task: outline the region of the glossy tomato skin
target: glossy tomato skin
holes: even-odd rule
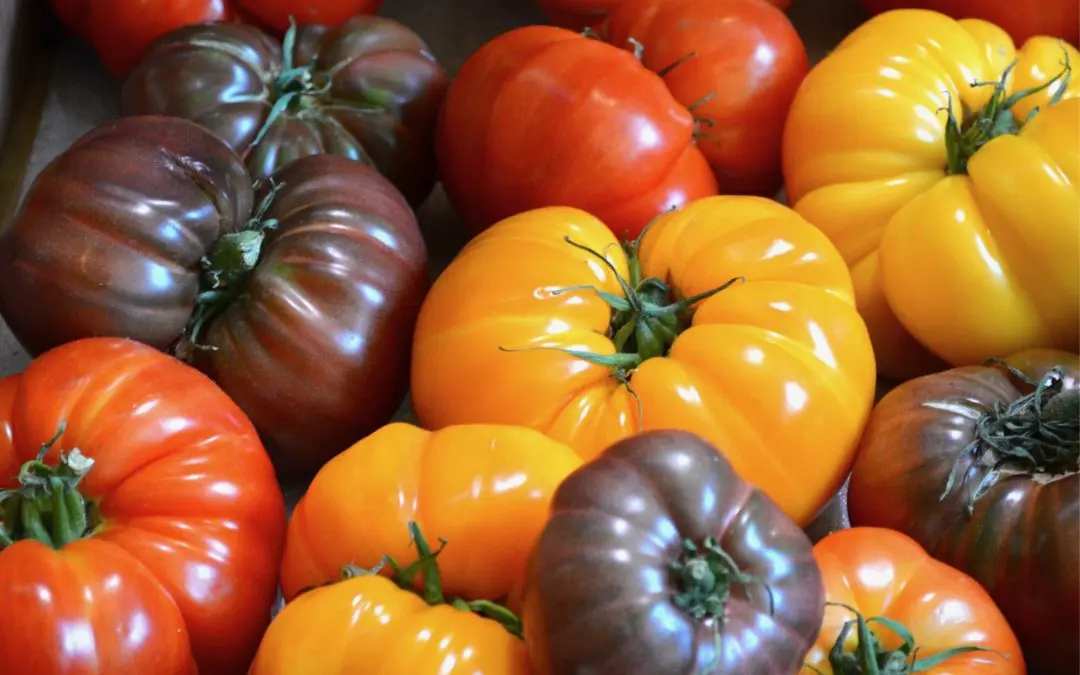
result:
[[[1065,49],[1072,63],[1080,62],[1080,52],[1050,37],[1030,40],[1018,51],[1002,29],[978,20],[955,21],[941,14],[918,10],[898,10],[875,17],[854,31],[808,75],[793,103],[785,131],[783,154],[787,194],[795,209],[834,240],[852,269],[857,300],[874,342],[879,370],[890,377],[905,378],[939,370],[944,364],[973,365],[992,357],[1040,346],[1077,350],[1076,326],[1080,318],[1080,274],[1075,263],[1080,253],[1080,101],[1071,100],[1080,89],[1074,77],[1060,104],[1048,105],[1057,86],[1025,99],[1012,110],[1023,121],[1037,106],[1041,111],[1016,134],[997,137],[975,153],[963,174],[945,175],[948,162],[945,135],[948,105],[958,119],[980,110],[992,94],[991,86],[971,86],[972,81],[995,81],[1012,61],[1017,61],[1009,89],[1016,92],[1042,83],[1061,72]]]
[[[875,373],[867,332],[852,302],[851,283],[841,257],[818,230],[775,201],[752,197],[712,197],[658,219],[643,241],[640,260],[644,274],[667,282],[683,298],[718,287],[737,276],[747,279],[698,304],[692,326],[678,336],[666,356],[648,359],[630,374],[629,389],[612,376],[612,370],[556,350],[565,347],[609,356],[615,349],[608,332],[613,311],[593,289],[556,293],[561,289],[593,286],[608,293],[621,293],[613,271],[565,239],[603,253],[622,277],[627,277],[627,258],[605,224],[581,210],[554,207],[527,212],[501,222],[472,240],[436,281],[421,310],[413,350],[412,399],[419,418],[427,429],[470,422],[527,425],[569,445],[588,460],[616,441],[642,430],[681,429],[699,434],[721,449],[743,476],[763,489],[797,522],[808,523],[843,481],[874,395]],[[485,387],[473,387],[477,373],[484,373]]]
[[[1080,668],[1080,654],[1075,637],[1080,631],[1076,607],[1080,605],[1080,476],[1073,474],[1048,483],[1024,474],[1002,479],[977,501],[970,515],[966,504],[989,469],[964,451],[975,438],[976,420],[996,405],[1007,405],[1031,390],[998,367],[965,367],[911,380],[889,393],[874,410],[858,450],[849,488],[849,508],[853,524],[892,528],[910,535],[936,558],[972,576],[987,589],[1016,632],[1035,671],[1067,675]],[[1065,389],[1080,389],[1080,360],[1076,355],[1038,349],[1008,359],[1036,382],[1059,364],[1066,369]],[[942,501],[941,496],[957,460],[962,482]]]
[[[531,555],[523,621],[530,655],[537,674],[598,672],[631,675],[747,672],[761,675],[788,674],[798,667],[820,628],[824,606],[822,582],[808,537],[762,492],[743,482],[715,447],[687,432],[657,431],[618,442],[566,479],[556,492],[550,517]],[[684,591],[668,566],[683,554],[685,540],[699,545],[708,537],[714,537],[741,570],[757,582],[733,587],[719,624],[719,639],[711,621],[698,621],[675,604],[674,597]]]
[[[277,572],[285,530],[284,505],[271,465],[251,423],[217,386],[197,371],[147,346],[121,339],[95,338],[70,343],[38,357],[23,373],[0,380],[0,488],[9,488],[20,467],[66,422],[57,450],[79,449],[96,463],[78,488],[96,506],[102,523],[86,538],[57,550],[27,539],[0,551],[0,610],[5,628],[0,634],[0,671],[52,675],[86,673],[113,675],[141,672],[182,675],[242,673],[255,653],[276,594]],[[45,460],[55,462],[57,449]]]
[[[539,0],[539,5],[551,22],[558,26],[574,30],[581,30],[587,27],[599,28],[602,24],[605,17],[613,10],[625,4],[627,0]],[[787,9],[791,4],[790,0],[768,0],[774,5],[783,10]]]
[[[232,0],[52,0],[53,9],[69,31],[89,41],[99,55],[106,68],[116,77],[123,78],[132,70],[157,38],[179,27],[200,23],[233,20],[235,16]]]
[[[496,600],[507,597],[522,577],[529,549],[545,521],[551,496],[561,480],[582,463],[573,450],[530,429],[504,426],[464,425],[430,432],[408,424],[395,423],[378,430],[329,462],[317,475],[297,505],[290,520],[281,578],[284,597],[289,601],[303,589],[339,579],[342,566],[350,564],[367,569],[375,567],[386,554],[405,564],[416,556],[406,535],[408,522],[416,522],[429,540],[448,542],[438,559],[443,589],[448,596]]]
[[[1015,0],[862,0],[862,4],[872,13],[876,14],[895,9],[912,8],[932,10],[946,14],[957,19],[980,19],[988,21],[1003,28],[1018,45],[1032,37],[1041,36],[1059,37],[1077,45],[1080,38],[1080,6],[1072,0],[1041,0],[1037,2],[1019,2]]]
[[[194,349],[193,363],[212,376],[256,424],[281,474],[310,474],[334,454],[389,420],[405,392],[412,326],[428,283],[426,250],[413,213],[399,193],[374,170],[341,157],[318,155],[298,160],[274,176],[280,187],[263,219],[278,221],[262,243],[260,259],[233,301],[210,324],[199,341],[210,349]],[[185,331],[200,289],[203,260],[223,235],[242,229],[268,188],[256,195],[239,158],[219,139],[193,123],[176,118],[134,117],[122,119],[87,134],[43,171],[25,199],[20,214],[0,238],[0,312],[24,347],[33,354],[77,338],[95,335],[131,337],[161,349],[173,349]]]
[[[317,24],[335,26],[345,23],[355,16],[375,14],[380,8],[383,0],[234,0],[238,6],[244,9],[261,22],[282,33],[290,27],[290,18],[298,24]]]
[[[722,193],[774,196],[781,186],[781,141],[787,113],[796,92],[809,68],[805,46],[790,20],[778,8],[761,0],[623,0],[612,9],[602,29],[606,40],[619,47],[635,40],[643,46],[643,62],[649,69],[662,74],[665,85],[678,101],[692,111],[700,126],[699,147],[713,169]]]
[[[555,27],[531,26],[509,31],[488,42],[468,59],[449,88],[438,126],[436,148],[439,172],[450,200],[472,232],[478,232],[500,220],[529,209],[562,204],[587,209],[601,217],[617,234],[635,236],[650,219],[667,209],[716,192],[716,182],[694,140],[695,124],[690,112],[671,96],[660,78],[643,67],[631,52]]]
[[[976,652],[958,655],[925,672],[936,675],[1023,675],[1027,672],[1023,654],[1009,625],[985,590],[968,576],[933,558],[914,541],[902,533],[886,529],[858,527],[834,532],[817,543],[813,552],[823,578],[827,602],[844,604],[860,612],[865,618],[884,617],[899,622],[913,634],[920,659],[932,657],[942,651],[964,645],[978,646],[1000,653]],[[826,675],[834,674],[828,660],[828,652],[836,642],[845,623],[856,617],[844,607],[828,606],[821,632],[805,661]],[[887,649],[896,649],[901,641],[888,629],[872,623],[874,633]],[[804,665],[799,675],[814,675],[814,670]],[[848,641],[848,652],[856,647],[853,634]]]
[[[378,167],[414,205],[426,199],[435,182],[433,142],[437,115],[448,80],[419,35],[393,20],[359,15],[332,29],[319,24],[299,27],[290,63],[297,68],[312,66],[310,91],[294,96],[285,111],[275,118],[258,144],[254,143],[269,119],[274,105],[301,85],[276,85],[283,71],[282,43],[256,28],[239,24],[198,25],[179,29],[158,40],[127,79],[120,98],[123,115],[161,114],[186,118],[207,127],[243,156],[253,178],[264,179],[293,159],[323,152],[345,156]]]
[[[529,675],[524,643],[494,621],[444,605],[430,607],[417,595],[400,589],[383,576],[366,575],[310,590],[292,600],[274,620],[264,638],[249,675],[352,675],[358,673],[437,673],[449,675]]]

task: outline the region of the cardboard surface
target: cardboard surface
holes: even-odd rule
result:
[[[29,157],[19,161],[24,170],[19,191],[23,194],[39,171],[85,132],[116,117],[119,86],[104,70],[88,45],[66,38],[59,47],[42,107],[19,112],[26,118],[13,120],[23,128],[37,127]],[[533,0],[387,0],[383,14],[408,24],[427,41],[432,51],[451,74],[455,74],[467,57],[487,40],[517,26],[544,22]],[[817,60],[865,18],[857,0],[796,0],[790,15],[805,41],[812,60]],[[464,243],[453,212],[439,188],[418,212],[431,253],[433,274],[437,274]],[[0,375],[19,371],[29,359],[4,325],[0,325]],[[846,501],[841,493],[808,529],[815,539],[836,528],[846,526]],[[0,47],[10,46],[10,32],[3,32],[5,16],[12,26],[16,4],[25,13],[29,4],[45,4],[43,0],[0,0]],[[292,505],[304,489],[303,485],[285,486],[287,499]],[[415,422],[408,400],[397,414],[397,419]],[[4,154],[10,164],[14,149],[5,145]],[[4,117],[4,99],[0,98],[0,130]],[[0,73],[4,71],[3,56],[4,49],[0,49]],[[0,208],[0,219],[5,219],[6,213]],[[0,185],[0,207],[4,197]]]

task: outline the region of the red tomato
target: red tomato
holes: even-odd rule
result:
[[[69,31],[89,41],[99,55],[107,69],[116,77],[123,78],[140,60],[154,40],[176,28],[189,24],[232,19],[235,15],[231,8],[232,0],[51,0],[54,10]]]
[[[867,10],[875,14],[899,8],[917,8],[934,10],[958,19],[975,18],[986,20],[1006,30],[1019,46],[1029,38],[1040,35],[1062,38],[1076,45],[1080,39],[1080,4],[1075,0],[861,0]]]
[[[574,30],[580,30],[586,27],[598,27],[609,12],[623,3],[625,0],[539,0],[539,5],[551,22],[556,25]],[[791,5],[791,0],[767,0],[785,11]]]
[[[269,27],[283,32],[289,28],[291,17],[299,24],[312,24],[337,25],[356,15],[377,13],[381,6],[383,0],[236,0],[237,4],[258,20],[264,23]]]
[[[21,374],[0,379],[0,639],[0,673],[44,675],[224,675],[244,672],[254,655],[270,617],[284,535],[285,509],[271,464],[251,423],[217,386],[198,371],[146,345],[123,339],[95,338],[70,343],[41,355]]]

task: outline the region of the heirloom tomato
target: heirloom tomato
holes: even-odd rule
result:
[[[622,675],[687,675],[734,673],[789,675],[798,668],[822,625],[823,586],[808,537],[766,495],[743,481],[717,449],[690,433],[657,430],[620,441],[568,477],[555,492],[551,515],[530,558],[523,615],[526,642],[536,675],[572,673],[618,673]]]
[[[539,5],[552,23],[559,26],[573,30],[581,30],[588,27],[597,28],[601,26],[605,17],[614,9],[627,2],[625,0],[539,0]],[[773,5],[786,10],[791,3],[791,0],[767,0]]]
[[[874,341],[879,371],[898,379],[939,370],[942,360],[953,365],[975,365],[989,358],[1039,346],[1077,350],[1080,308],[1080,100],[1073,98],[1080,90],[1070,70],[1080,59],[1077,49],[1051,38],[1032,38],[1018,52],[1002,29],[980,20],[956,21],[938,13],[920,10],[899,10],[879,15],[858,28],[810,72],[791,107],[784,138],[784,168],[789,199],[796,210],[831,238],[851,266],[857,301]]]
[[[193,120],[218,135],[243,157],[253,178],[266,179],[276,170],[297,158],[325,152],[345,156],[377,167],[414,205],[424,201],[434,184],[434,133],[437,115],[448,80],[420,37],[400,23],[378,17],[357,16],[332,29],[318,24],[290,28],[283,43],[252,26],[237,24],[196,25],[179,29],[158,40],[127,79],[122,90],[121,111],[124,115],[161,114]]]
[[[895,528],[913,537],[935,557],[972,576],[985,587],[1013,627],[1035,672],[1072,675],[1080,670],[1080,616],[1080,440],[1080,356],[1037,349],[1019,354],[996,366],[961,368],[909,381],[888,394],[872,413],[854,463],[849,492],[849,507],[853,524]]]
[[[412,398],[419,419],[430,428],[466,423],[518,424],[538,429],[590,458],[615,441],[646,429],[680,429],[697,433],[721,449],[743,477],[760,487],[800,524],[810,521],[843,481],[874,396],[875,370],[867,330],[855,309],[850,278],[838,252],[820,232],[788,208],[758,197],[711,197],[657,219],[642,240],[630,243],[628,255],[601,221],[582,211],[561,206],[535,210],[504,220],[471,241],[435,282],[418,319],[413,351]]]
[[[356,15],[377,13],[382,4],[382,0],[233,0],[237,5],[248,12],[254,18],[280,32],[284,32],[289,28],[292,21],[302,24],[316,24],[336,26],[345,22]]]
[[[872,13],[876,14],[894,9],[911,8],[934,10],[958,19],[981,19],[1002,27],[1018,45],[1033,37],[1043,35],[1065,39],[1075,45],[1080,37],[1080,4],[1075,0],[862,0],[862,4]]]
[[[923,672],[935,675],[1025,675],[1025,659],[1007,622],[984,589],[970,577],[933,558],[908,536],[891,530],[865,527],[835,531],[814,545],[814,555],[823,578],[827,603],[822,630],[799,675],[866,675],[870,673],[894,674]],[[864,664],[868,662],[878,666],[872,670]]]
[[[0,236],[0,312],[22,345],[33,354],[87,335],[129,337],[182,356],[213,377],[258,427],[281,474],[309,474],[352,441],[388,422],[405,393],[413,325],[428,284],[426,249],[412,210],[390,183],[371,168],[338,156],[315,155],[292,162],[255,191],[239,157],[205,128],[179,118],[129,117],[90,131],[40,173],[12,223]]]
[[[391,571],[391,578],[347,564],[339,574],[341,581],[333,581],[305,591],[287,604],[268,629],[248,675],[355,675],[359,673],[382,673],[388,675],[530,675],[520,620],[506,608],[489,601],[469,601],[444,594],[440,568],[443,558],[442,546],[451,551],[454,543],[443,540],[439,549],[432,551],[417,523],[407,523],[416,549],[416,560],[405,566],[387,555],[382,567]],[[486,549],[472,551],[478,559],[494,551]]]
[[[451,542],[438,557],[443,587],[447,592],[476,599],[499,599],[509,596],[524,571],[527,554],[546,517],[551,496],[561,480],[582,463],[575,451],[530,429],[506,426],[464,425],[431,432],[400,422],[381,428],[332,460],[318,473],[291,515],[281,577],[283,595],[289,600],[305,588],[335,580],[344,564],[374,567],[385,554],[404,560],[409,546],[407,524],[414,521],[427,535]]]
[[[230,675],[247,669],[267,625],[277,588],[277,573],[285,527],[285,510],[273,469],[252,425],[234,403],[203,374],[152,348],[124,339],[93,338],[70,343],[37,357],[23,373],[0,379],[0,621],[0,673],[46,675],[153,673],[157,675]]]
[[[437,160],[448,197],[474,233],[521,211],[548,206],[570,206],[593,212],[619,235],[636,236],[647,222],[661,212],[718,191],[773,194],[780,185],[780,139],[788,106],[807,68],[807,56],[799,36],[783,12],[760,0],[628,0],[617,7],[603,30],[609,44],[559,28],[540,26],[523,27],[495,38],[470,57],[448,91],[437,133]]]
[[[67,30],[88,41],[98,54],[108,70],[116,77],[124,77],[139,61],[153,42],[159,37],[179,27],[201,23],[235,19],[234,0],[52,0],[52,7]]]

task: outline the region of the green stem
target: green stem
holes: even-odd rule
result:
[[[897,621],[884,617],[866,618],[854,608],[844,604],[828,602],[828,606],[841,607],[851,612],[856,618],[845,622],[828,656],[830,665],[835,675],[907,675],[913,673],[930,671],[951,659],[962,654],[974,652],[992,653],[1004,658],[1008,657],[992,649],[974,645],[960,646],[941,651],[930,657],[918,658],[918,650],[914,637],[909,630]],[[902,644],[894,650],[885,649],[871,628],[871,624],[882,626],[892,631],[902,640]],[[846,642],[854,629],[857,639],[855,653],[845,651]]]
[[[1068,87],[1071,76],[1071,67],[1068,51],[1063,48],[1064,58],[1061,71],[1052,78],[1039,85],[1007,95],[1007,86],[1009,78],[1017,63],[1010,64],[997,81],[971,83],[975,87],[988,86],[993,87],[993,92],[987,104],[962,126],[952,111],[952,97],[948,95],[948,105],[943,109],[948,115],[945,128],[947,164],[947,174],[952,175],[965,174],[970,160],[981,148],[995,138],[1005,135],[1014,135],[1039,112],[1039,108],[1034,108],[1024,120],[1017,120],[1012,109],[1016,104],[1059,83],[1058,88],[1048,105],[1055,105],[1062,99]]]
[[[93,466],[93,460],[85,457],[77,448],[68,453],[60,452],[57,465],[45,463],[45,457],[63,435],[66,425],[62,423],[56,435],[42,445],[36,458],[23,464],[18,475],[19,487],[0,492],[0,551],[20,540],[35,540],[56,550],[84,537],[96,527],[93,506],[87,502],[78,489],[79,484]]]

